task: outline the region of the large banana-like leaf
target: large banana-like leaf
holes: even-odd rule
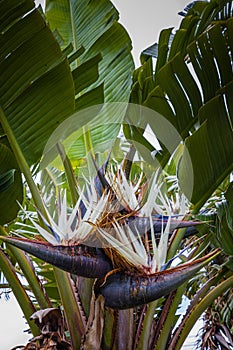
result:
[[[233,139],[232,124],[233,118],[232,109],[233,93],[232,95],[233,80],[232,61],[233,19],[231,18],[224,25],[217,24],[206,33],[202,35],[196,43],[189,46],[189,55],[201,84],[203,93],[204,100],[207,101],[199,111],[198,116],[198,120],[201,126],[190,136],[185,141],[185,151],[179,167],[179,176],[181,187],[198,209],[203,204],[217,187],[231,171],[233,167]],[[190,173],[192,173],[194,181],[192,190],[190,188]]]
[[[0,134],[12,132],[28,163],[31,164],[37,161],[40,157],[47,140],[50,135],[62,121],[74,111],[74,89],[72,76],[67,59],[63,55],[57,42],[41,14],[39,10],[34,8],[34,2],[31,0],[26,0],[19,2],[15,0],[0,2],[0,18],[1,28],[0,43],[1,47],[0,62],[0,104],[7,120],[4,124],[1,115],[0,122]]]
[[[172,127],[177,123],[185,125],[185,119],[191,113],[189,103],[185,99],[184,92],[181,86],[177,83],[180,78],[169,80],[176,69],[187,78],[186,86],[190,92],[188,96],[193,100],[197,99],[196,103],[201,105],[200,94],[193,78],[189,73],[183,59],[187,53],[187,45],[195,39],[195,28],[199,25],[205,9],[208,3],[198,1],[187,7],[187,12],[178,29],[174,34],[171,27],[161,31],[158,42],[149,47],[142,52],[141,57],[142,66],[134,72],[133,87],[131,93],[131,103],[143,104],[155,111],[168,120]],[[140,127],[143,130],[125,130],[127,133],[126,137],[137,142],[136,147],[143,157],[153,165],[154,162],[150,154],[153,150],[155,154],[155,149],[149,145],[143,134],[146,125],[148,121],[144,117],[144,125],[140,119]],[[161,118],[159,117],[160,121],[149,121],[154,127],[154,131],[160,142],[161,150],[156,153],[156,158],[163,167],[168,160],[170,155],[167,148],[171,148],[164,144],[158,129],[161,123]],[[184,103],[185,114],[181,113],[176,119],[176,113],[169,102],[164,89],[168,87],[171,95],[177,100],[177,104]],[[181,58],[177,62],[176,67],[166,66],[178,52]],[[155,68],[153,73],[151,57],[156,58]],[[159,73],[162,67],[166,67],[161,76]],[[180,124],[178,130],[183,131]],[[209,17],[205,24],[209,23]],[[172,148],[175,148],[176,141]],[[169,135],[169,130],[165,132]],[[160,86],[161,80],[163,86]],[[174,90],[178,88],[177,92]]]
[[[73,0],[46,0],[46,16],[52,29],[57,30],[64,40],[64,45],[73,44],[74,50],[84,47],[86,52],[77,59],[77,66],[91,58],[101,53],[102,59],[99,66],[100,76],[95,86],[104,82],[105,102],[122,101],[127,102],[129,98],[130,85],[133,66],[132,57],[130,53],[131,49],[131,40],[122,25],[117,22],[119,17],[118,12],[109,0],[93,1],[81,0],[77,1]]]
[[[99,59],[99,78],[90,86],[81,91],[77,89],[76,110],[99,103],[98,96],[98,90],[103,84],[104,88],[104,101],[108,103],[111,102],[128,102],[131,83],[131,76],[133,68],[133,63],[131,53],[131,41],[126,31],[117,21],[119,17],[118,13],[109,0],[94,1],[82,0],[77,1],[71,0],[67,1],[63,0],[46,0],[46,15],[52,29],[57,31],[64,40],[64,46],[72,43],[74,50],[78,50],[83,46],[85,51],[73,64],[73,76],[76,76],[81,64]],[[120,128],[120,124],[124,116],[125,109],[117,108],[105,105],[104,111],[96,117],[92,126],[91,122],[85,130],[91,133],[84,136],[89,138],[89,144],[94,150],[103,151],[112,145],[115,140]],[[67,153],[71,160],[84,157],[87,150],[83,135],[78,141],[74,143]],[[79,84],[78,74],[75,80],[75,86]]]
[[[21,203],[23,199],[23,187],[22,180],[19,168],[15,158],[13,154],[9,148],[4,144],[0,143],[0,196],[0,225],[6,224],[15,218],[19,209],[17,201]]]
[[[199,110],[203,104],[215,96],[222,87],[232,80],[232,67],[231,56],[228,50],[231,40],[231,19],[229,22],[225,22],[228,29],[228,33],[229,37],[224,34],[224,30],[225,26],[217,23],[209,30],[200,36],[200,37],[187,47],[187,51],[191,62],[189,65],[184,60],[182,52],[178,52],[174,58],[166,63],[159,71],[157,75],[158,86],[150,93],[144,104],[162,114],[177,130],[184,139],[192,127],[196,123]],[[195,79],[191,67],[191,63],[199,80]],[[164,91],[167,95],[168,99],[163,95]],[[198,80],[201,86],[201,89],[198,85]]]
[[[157,86],[149,92],[148,96],[142,103],[160,114],[154,114],[154,120],[150,117],[148,121],[153,131],[161,142],[162,151],[160,153],[162,160],[166,159],[166,147],[172,153],[178,145],[181,139],[185,140],[184,154],[179,167],[179,177],[181,188],[197,209],[205,202],[221,182],[231,172],[233,161],[232,109],[232,84],[233,80],[232,63],[233,18],[215,23],[186,47],[188,62],[184,58],[184,54],[181,50],[170,60],[161,67],[156,75]],[[173,139],[173,144],[169,140],[164,143],[162,137],[170,133],[172,139],[172,130],[177,130],[181,138]],[[160,129],[160,122],[161,116],[169,123],[171,131],[167,129],[164,131]],[[169,33],[164,33],[166,41],[168,46],[169,38]],[[145,89],[146,78],[141,86]],[[146,60],[144,66],[148,64]],[[143,146],[147,146],[145,141]]]
[[[228,117],[224,96],[217,96],[207,103],[200,111],[199,115],[203,120],[201,127],[189,137],[185,141],[185,150],[179,166],[178,174],[181,187],[189,198],[198,208],[202,206],[224,179],[231,171],[233,167],[233,132]],[[232,91],[233,82],[227,87]],[[195,180],[190,184],[190,176]]]
[[[182,21],[178,30],[173,34],[171,28],[166,29],[161,32],[158,44],[155,44],[142,52],[141,58],[143,65],[138,69],[134,75],[134,85],[132,91],[131,97],[134,103],[143,104],[159,113],[169,121],[178,131],[183,138],[185,138],[196,121],[198,112],[201,106],[216,94],[218,87],[218,73],[214,67],[215,60],[220,61],[223,53],[225,62],[222,61],[221,67],[225,67],[221,71],[230,82],[231,63],[229,59],[230,55],[226,55],[226,46],[221,37],[220,33],[218,25],[210,34],[211,40],[215,39],[219,46],[218,50],[214,50],[215,59],[211,55],[212,50],[208,34],[204,35],[197,46],[196,50],[200,57],[196,57],[192,63],[193,67],[187,63],[190,53],[194,48],[188,50],[189,45],[194,47],[198,37],[203,32],[207,30],[221,19],[231,18],[232,14],[232,2],[228,0],[218,1],[212,1],[208,2],[192,2],[187,8],[186,13],[181,14],[186,16]],[[162,151],[156,154],[159,161],[163,158],[162,164],[166,163],[167,154],[165,145],[161,142]],[[148,63],[151,57],[156,57],[155,74],[148,68]],[[157,127],[156,118],[152,123],[157,137],[159,138]],[[145,148],[148,147],[146,140],[142,136],[141,142]],[[195,69],[199,79],[196,79],[192,69]],[[202,55],[205,50],[205,57]],[[205,82],[203,87],[203,79]]]

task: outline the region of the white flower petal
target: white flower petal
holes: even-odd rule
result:
[[[39,225],[35,222],[33,221],[35,220],[30,219],[36,229],[37,229],[41,236],[42,236],[50,243],[54,245],[57,245],[59,243],[52,234],[51,234],[46,230]]]

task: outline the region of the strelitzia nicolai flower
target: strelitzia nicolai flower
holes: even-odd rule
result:
[[[172,220],[172,209],[168,198],[162,194],[157,172],[152,180],[146,201],[143,205],[139,202],[137,193],[140,187],[141,178],[137,181],[135,186],[127,180],[121,168],[115,174],[111,173],[108,177],[111,190],[103,192],[101,197],[96,189],[94,181],[91,181],[86,187],[86,191],[80,191],[79,195],[79,199],[73,209],[68,207],[66,192],[58,197],[57,211],[56,215],[51,215],[46,207],[47,221],[40,212],[39,214],[48,229],[47,230],[30,217],[31,222],[44,239],[54,246],[61,245],[83,244],[89,246],[111,248],[115,249],[123,259],[136,266],[140,266],[152,272],[158,271],[165,262],[169,234],[171,230],[171,221],[173,224],[173,228],[181,222],[177,220]],[[152,255],[145,246],[145,241],[140,237],[148,231],[151,233]],[[154,228],[156,221],[160,226],[159,238],[159,242],[156,242]],[[162,217],[157,222],[152,213],[158,213]],[[81,205],[85,207],[85,213],[83,216],[80,209]],[[166,219],[163,219],[163,213],[166,213]]]
[[[162,194],[159,186],[154,178],[149,194],[145,203],[140,203],[137,194],[132,185],[127,186],[125,180],[121,176],[113,180],[118,183],[116,193],[110,188],[100,195],[95,189],[94,182],[88,187],[86,193],[80,192],[80,197],[73,209],[68,208],[66,194],[59,197],[58,202],[57,219],[47,211],[47,220],[39,213],[48,229],[47,230],[32,219],[32,223],[38,231],[49,243],[17,238],[3,237],[2,240],[26,251],[64,270],[84,277],[97,278],[94,289],[96,295],[101,294],[105,297],[105,305],[117,309],[124,309],[144,304],[166,295],[175,289],[192,276],[215,256],[217,252],[191,262],[163,271],[159,270],[166,259],[167,244],[170,231],[177,226],[172,217],[172,207],[167,197]],[[165,207],[166,213],[166,218],[160,217],[157,225],[155,212],[162,214]],[[96,248],[96,239],[104,242],[104,249]],[[185,226],[195,225],[196,221],[189,223],[180,223]],[[159,228],[159,242],[154,233]],[[147,237],[150,231],[149,242]],[[91,241],[92,247],[88,246]]]

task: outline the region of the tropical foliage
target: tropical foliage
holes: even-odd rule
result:
[[[232,333],[233,239],[233,189],[230,176],[233,167],[232,96],[233,73],[232,69],[233,35],[232,2],[228,0],[194,1],[180,13],[183,18],[176,33],[170,28],[162,30],[158,42],[141,53],[141,66],[135,70],[131,54],[131,41],[126,31],[118,22],[118,13],[109,0],[94,1],[80,0],[47,0],[45,13],[30,0],[1,0],[0,4],[1,42],[0,65],[1,78],[0,91],[0,230],[2,246],[0,252],[0,267],[7,284],[14,294],[24,314],[34,338],[24,349],[180,349],[200,316],[205,313],[201,349],[230,349],[233,345]],[[189,306],[183,316],[179,318],[179,308],[185,297],[189,299]],[[148,128],[159,146],[154,146],[146,135]]]

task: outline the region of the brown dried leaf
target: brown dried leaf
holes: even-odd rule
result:
[[[88,327],[84,340],[82,349],[85,350],[100,350],[101,348],[102,335],[103,331],[104,321],[104,299],[101,295],[96,299],[94,301],[94,297],[93,295],[91,306],[90,315],[88,321]]]
[[[48,308],[46,309],[40,310],[34,313],[31,317],[31,319],[35,321],[36,325],[40,328],[42,334],[46,334],[52,332],[57,332],[63,339],[64,337],[64,320],[60,309],[56,308]]]

